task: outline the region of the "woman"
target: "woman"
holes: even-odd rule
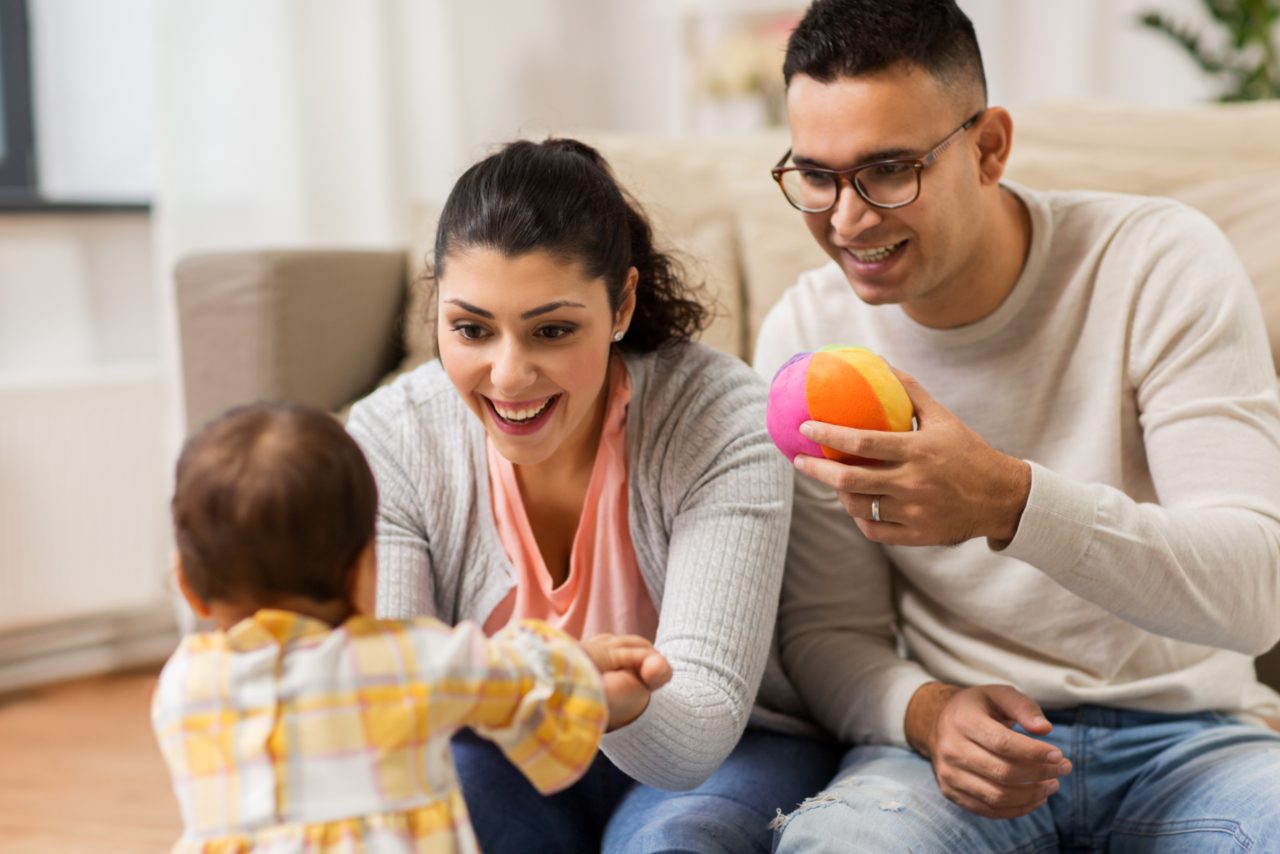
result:
[[[774,666],[767,672],[790,513],[790,471],[764,433],[764,384],[743,362],[690,341],[707,320],[670,258],[654,249],[650,226],[594,149],[570,139],[512,143],[461,176],[442,211],[433,256],[440,357],[356,406],[348,427],[367,453],[380,485],[378,613],[386,617],[432,614],[449,623],[472,619],[492,633],[513,619],[538,616],[579,637],[627,633],[650,637],[671,662],[673,677],[627,725],[604,737],[603,752],[582,782],[550,799],[538,796],[490,744],[470,735],[454,740],[454,753],[470,813],[484,851],[768,851],[768,820],[820,787],[834,771],[834,751],[822,742],[794,736],[799,705]],[[746,728],[763,674],[767,685],[756,717],[772,725]]]

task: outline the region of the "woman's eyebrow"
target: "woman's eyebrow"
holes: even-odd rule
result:
[[[587,308],[583,304],[565,300],[561,300],[542,305],[529,310],[521,314],[521,319],[528,319],[566,307],[581,308]]]
[[[564,300],[559,300],[533,308],[521,314],[521,319],[527,320],[562,308],[586,308],[585,304]],[[489,311],[459,299],[448,299],[446,303],[456,305],[468,312],[489,319],[494,319],[495,315]]]
[[[495,315],[491,312],[471,304],[459,299],[450,299],[445,301],[446,303],[456,305],[468,312],[474,314],[490,319],[494,319]]]

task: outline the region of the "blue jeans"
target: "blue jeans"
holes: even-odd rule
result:
[[[1045,713],[1055,728],[1043,740],[1061,749],[1074,768],[1044,807],[1017,819],[993,820],[979,817],[946,800],[938,788],[930,763],[912,751],[886,745],[851,749],[830,786],[785,819],[774,845],[777,852],[1014,852],[1163,852],[1167,854],[1212,854],[1216,852],[1280,852],[1280,734],[1215,714],[1168,715],[1089,706]]]
[[[482,850],[488,854],[515,852],[638,854],[642,852],[698,852],[702,854],[767,854],[772,839],[768,824],[780,809],[785,813],[831,778],[840,759],[840,750],[833,742],[809,740],[748,729],[734,751],[708,780],[692,791],[665,791],[636,783],[600,754],[580,782],[557,794],[542,797],[493,744],[465,730],[454,737],[452,746],[466,804]]]

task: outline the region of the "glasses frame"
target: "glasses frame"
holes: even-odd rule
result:
[[[988,110],[984,107],[976,112],[925,154],[918,158],[891,158],[872,161],[842,170],[817,167],[783,166],[792,156],[792,149],[788,150],[771,170],[771,174],[789,204],[794,208],[804,213],[825,213],[835,208],[839,201],[842,180],[850,185],[861,199],[871,207],[883,210],[898,209],[912,204],[919,198],[921,187],[921,173],[936,161],[940,154],[962,134],[973,126]],[[915,179],[915,192],[909,200],[891,204],[880,203],[868,197],[857,179],[857,174],[867,169],[881,167],[887,165],[906,165],[912,168]],[[783,180],[786,173],[798,171],[823,173],[832,176],[836,183],[835,196],[830,204],[821,208],[805,208],[793,201],[786,191]]]

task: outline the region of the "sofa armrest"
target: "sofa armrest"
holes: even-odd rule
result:
[[[232,405],[262,399],[286,399],[333,411],[375,387],[379,378],[394,366],[401,354],[401,316],[406,288],[407,264],[404,251],[265,250],[202,254],[183,259],[174,271],[188,433]]]

